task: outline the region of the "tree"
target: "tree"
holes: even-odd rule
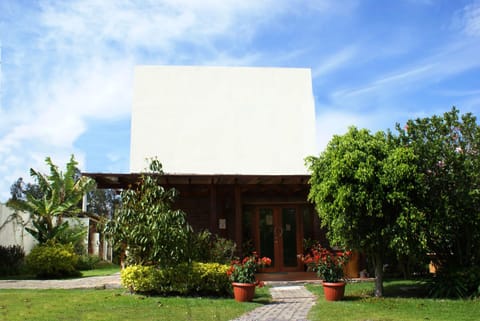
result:
[[[469,113],[459,116],[459,111],[454,106],[451,111],[439,116],[409,120],[403,129],[397,125],[400,143],[412,150],[417,155],[416,164],[422,179],[418,186],[417,205],[425,215],[424,230],[427,237],[428,250],[436,255],[436,264],[445,270],[472,267],[480,265],[480,128],[475,117]]]
[[[142,175],[139,182],[121,193],[122,206],[106,227],[106,232],[116,245],[128,251],[127,263],[143,265],[156,265],[162,268],[175,266],[189,260],[189,240],[193,231],[186,220],[186,214],[179,210],[173,210],[172,206],[177,194],[176,189],[164,189],[159,182],[159,175],[163,174],[161,163],[154,158],[149,167],[149,172]]]
[[[364,251],[373,262],[376,276],[375,296],[383,296],[383,264],[387,253],[414,255],[425,243],[419,223],[423,220],[422,215],[411,200],[414,195],[415,186],[418,180],[416,168],[416,157],[410,149],[398,145],[392,135],[379,132],[373,135],[368,131],[351,127],[344,136],[334,136],[323,153],[318,157],[308,157],[307,162],[311,174],[309,199],[315,203],[323,227],[328,227],[327,236],[331,244]]]
[[[87,212],[103,218],[110,219],[114,214],[115,208],[120,205],[120,200],[117,196],[116,191],[112,189],[94,189],[87,194],[88,203],[87,204]]]
[[[46,158],[46,162],[50,169],[50,174],[47,175],[30,168],[30,174],[37,183],[34,185],[27,185],[26,189],[22,188],[22,183],[20,179],[14,186],[20,187],[12,190],[12,198],[7,202],[7,206],[17,210],[25,211],[29,213],[33,228],[25,228],[39,243],[45,243],[50,240],[55,240],[56,237],[68,228],[68,223],[61,221],[63,217],[73,216],[81,212],[81,203],[83,195],[94,188],[95,183],[92,179],[85,177],[79,177],[77,167],[77,163],[72,155],[69,161],[66,165],[66,169],[65,173],[59,171],[58,166],[54,165],[49,156]]]
[[[26,195],[27,193],[33,195],[37,198],[39,198],[43,197],[43,194],[39,187],[39,185],[31,183],[26,183],[24,182],[22,177],[19,177],[15,183],[10,187],[11,198],[10,199],[11,201],[20,200],[26,200]]]

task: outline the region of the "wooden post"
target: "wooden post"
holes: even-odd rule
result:
[[[217,192],[216,187],[213,183],[211,184],[210,185],[210,232],[214,234],[218,234],[218,224],[217,203]]]
[[[234,215],[235,219],[235,240],[237,247],[237,252],[241,257],[242,247],[242,235],[243,231],[242,226],[242,207],[241,192],[240,188],[237,184],[235,187],[235,211]]]

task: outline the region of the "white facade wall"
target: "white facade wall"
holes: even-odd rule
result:
[[[27,255],[31,250],[37,243],[35,239],[25,230],[23,225],[29,221],[29,214],[21,212],[19,213],[17,218],[13,218],[14,211],[3,204],[0,204],[0,245],[4,246],[17,245],[22,246]]]
[[[156,156],[163,163],[165,173],[192,174],[307,174],[304,158],[315,153],[315,114],[310,69],[290,68],[209,67],[161,66],[140,66],[135,69],[134,92],[131,129],[130,172],[143,172],[148,165],[147,158]]]
[[[31,249],[38,243],[33,236],[24,229],[24,224],[29,227],[33,227],[30,221],[30,215],[27,213],[19,212],[17,217],[13,217],[14,211],[5,205],[0,203],[0,245],[4,246],[19,245],[23,247],[25,254],[30,253]],[[65,218],[71,227],[81,224],[85,227],[86,233],[84,244],[86,251],[88,248],[88,234],[89,218]]]

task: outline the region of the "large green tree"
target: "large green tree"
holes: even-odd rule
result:
[[[435,116],[413,120],[409,120],[404,128],[397,127],[401,144],[408,147],[417,155],[416,164],[422,179],[417,189],[417,205],[426,216],[424,229],[427,236],[429,252],[436,254],[437,264],[446,270],[470,267],[480,265],[480,128],[475,117],[469,113],[461,115],[455,107],[440,116]]]
[[[383,264],[388,253],[399,255],[415,255],[425,243],[421,228],[424,217],[417,209],[413,201],[415,187],[419,179],[416,168],[417,160],[412,150],[403,146],[399,146],[392,135],[379,132],[372,134],[368,131],[351,127],[345,135],[333,137],[326,149],[319,157],[308,157],[307,162],[311,174],[309,199],[315,203],[323,227],[329,228],[327,236],[331,244],[364,251],[373,262],[376,279],[375,296],[383,296]]]
[[[159,176],[163,174],[162,165],[158,160],[154,159],[151,163],[148,172],[142,175],[139,182],[121,193],[121,207],[115,214],[114,218],[107,224],[106,231],[115,244],[121,247],[128,252],[127,262],[132,264],[149,265],[156,265],[163,268],[175,266],[179,263],[189,261],[189,240],[192,234],[192,230],[186,219],[186,214],[180,210],[174,210],[172,206],[177,194],[176,189],[166,189],[160,185]]]
[[[17,181],[17,185],[20,184],[20,189],[16,188],[14,191],[12,186],[12,197],[7,203],[8,206],[16,210],[24,211],[29,213],[33,228],[25,228],[39,243],[45,243],[50,240],[54,239],[64,231],[68,227],[67,223],[62,221],[63,217],[73,216],[81,212],[81,202],[84,194],[88,192],[94,188],[95,183],[91,178],[78,176],[77,162],[72,155],[66,166],[65,172],[60,171],[57,165],[53,164],[52,160],[47,156],[46,163],[51,171],[48,175],[30,168],[30,174],[35,181],[35,185],[31,185],[22,191],[21,182]]]

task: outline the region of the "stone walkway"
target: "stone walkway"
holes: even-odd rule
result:
[[[258,308],[233,321],[306,321],[309,310],[316,303],[316,297],[311,293],[302,285],[278,285],[272,284],[270,291],[272,296],[273,302]]]
[[[112,275],[106,276],[88,277],[77,279],[49,280],[0,280],[0,289],[93,289],[120,288],[120,274],[118,273]]]

